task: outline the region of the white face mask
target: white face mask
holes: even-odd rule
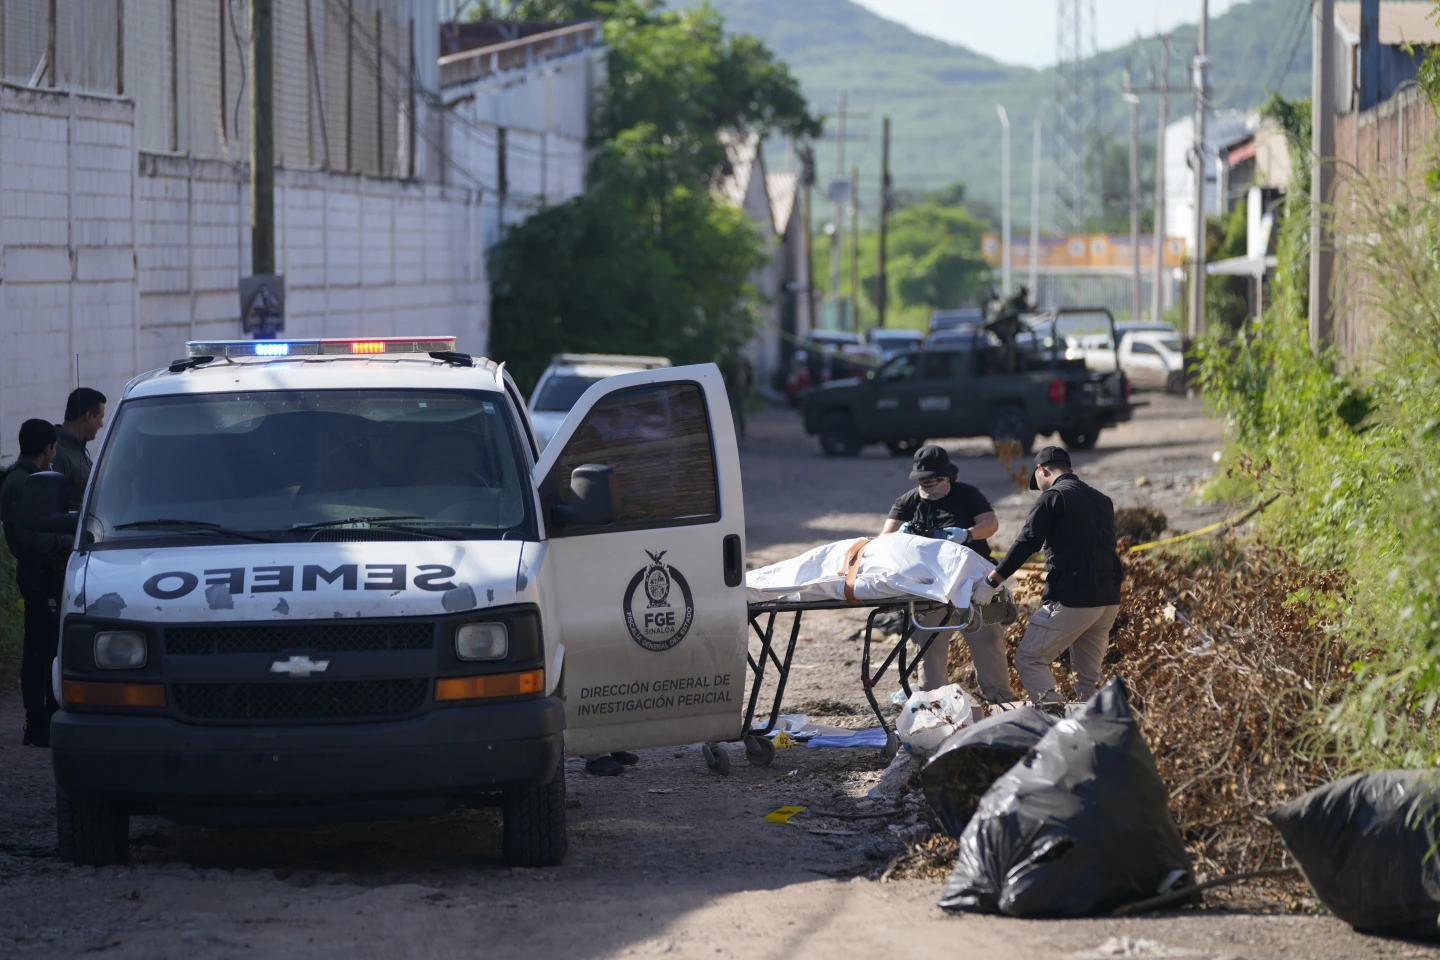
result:
[[[921,498],[927,500],[935,500],[940,499],[947,495],[950,491],[951,486],[950,481],[945,480],[940,483],[928,487],[922,486],[918,486],[918,491]]]

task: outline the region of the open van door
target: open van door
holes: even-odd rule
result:
[[[571,755],[739,738],[741,730],[747,655],[743,501],[735,433],[726,391],[717,366],[707,364],[624,374],[589,387],[543,452],[536,469],[548,557],[543,565],[546,630],[557,625],[564,648],[563,683],[567,721],[566,748]],[[604,519],[594,513],[595,476],[608,478],[611,496]]]

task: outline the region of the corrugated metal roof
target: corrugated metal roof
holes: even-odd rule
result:
[[[753,171],[759,155],[760,137],[755,132],[741,135],[730,133],[721,133],[721,140],[725,146],[731,169],[730,173],[715,185],[714,192],[734,206],[743,207]]]
[[[1434,22],[1434,6],[1429,3],[1405,2],[1381,2],[1380,7],[1380,44],[1388,46],[1399,46],[1404,43],[1423,44],[1440,44],[1440,26]],[[1360,31],[1360,4],[1355,2],[1338,2],[1334,4],[1336,19],[1354,36],[1358,38]]]
[[[787,172],[767,173],[766,180],[767,192],[769,196],[776,234],[783,236],[787,229],[794,206],[798,181],[797,174]]]

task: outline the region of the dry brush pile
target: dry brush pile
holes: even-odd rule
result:
[[[1288,865],[1283,845],[1262,816],[1273,807],[1337,776],[1315,716],[1349,676],[1349,658],[1332,631],[1329,612],[1344,603],[1348,580],[1341,571],[1311,571],[1277,548],[1208,541],[1195,552],[1168,555],[1124,553],[1127,577],[1106,666],[1106,674],[1123,677],[1170,796],[1170,805],[1201,879]],[[910,850],[899,874],[942,876],[953,862],[954,840],[935,838]],[[952,675],[964,678],[971,668],[963,643],[954,645]],[[1027,609],[1006,632],[1011,654],[1024,632]],[[1066,659],[1055,666],[1064,690],[1074,696]],[[1031,610],[1038,601],[1038,583],[1018,599]]]

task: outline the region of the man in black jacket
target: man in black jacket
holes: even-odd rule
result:
[[[21,511],[25,481],[31,474],[49,469],[57,450],[57,432],[53,425],[43,420],[34,419],[23,422],[19,434],[20,453],[0,484],[0,521],[8,548],[16,560],[15,579],[25,607],[21,673],[22,698],[26,716],[23,744],[48,748],[50,717],[57,708],[50,680],[50,671],[58,643],[58,608],[72,537],[30,529]]]
[[[56,425],[58,444],[52,469],[66,475],[68,510],[79,511],[92,467],[92,461],[86,445],[97,437],[104,426],[106,397],[98,391],[88,387],[78,387],[69,394],[63,423]]]
[[[1081,700],[1090,698],[1101,686],[1103,661],[1111,627],[1118,612],[1123,572],[1116,548],[1113,501],[1074,476],[1068,451],[1051,445],[1038,452],[1029,488],[1041,491],[1019,536],[995,571],[986,577],[995,586],[1015,573],[1043,544],[1047,576],[1040,609],[1033,614],[1015,657],[1016,670],[1033,703],[1061,703],[1050,666],[1068,647],[1077,676],[1076,691]]]

